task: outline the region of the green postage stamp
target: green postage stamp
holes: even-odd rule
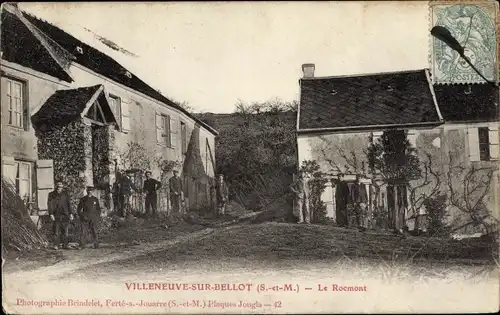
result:
[[[488,80],[496,81],[498,69],[497,61],[498,47],[497,39],[498,3],[494,1],[430,1],[431,27],[442,26],[449,30],[451,34],[464,48],[464,55],[468,57],[471,62]],[[469,65],[459,54],[437,38],[431,37],[430,53],[432,78],[434,83],[450,84],[461,83],[481,83],[485,82]]]

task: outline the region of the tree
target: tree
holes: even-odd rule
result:
[[[411,190],[411,182],[420,179],[422,175],[421,164],[415,148],[412,147],[407,137],[407,131],[403,130],[387,130],[382,133],[381,137],[374,141],[373,135],[370,135],[370,144],[367,150],[367,158],[370,171],[376,176],[380,176],[383,184],[388,184],[403,188],[402,191],[406,193],[406,189],[410,190],[410,195],[416,196],[416,189]],[[405,226],[403,222],[405,218],[401,218],[401,212],[394,213],[396,221],[396,228],[400,228],[400,225]],[[375,209],[374,214],[379,220],[386,218],[385,209]],[[376,199],[375,204],[379,205],[380,187],[375,182],[374,186]],[[413,209],[414,214],[416,211],[414,205],[406,205]],[[382,223],[383,226],[391,225],[387,222],[386,224]],[[427,181],[424,185],[428,185]],[[397,194],[398,187],[395,192]]]
[[[184,109],[190,113],[196,112],[195,111],[195,109],[191,106],[189,102],[183,101],[182,102],[174,101],[175,104]]]
[[[292,109],[296,109],[296,102],[288,102],[277,99],[273,99],[265,102],[246,103],[239,101],[235,107],[235,113],[218,119],[218,126],[219,135],[216,147],[217,172],[224,173],[233,193],[242,196],[258,195],[258,200],[271,200],[288,189],[288,182],[284,182],[272,192],[261,190],[255,191],[254,187],[266,187],[266,185],[258,185],[262,180],[271,181],[285,173],[287,169],[296,167],[296,138],[295,129],[296,113]]]
[[[424,204],[427,210],[428,214],[428,231],[430,235],[435,235],[444,236],[449,234],[450,228],[446,222],[447,213],[446,209],[447,203],[447,198],[446,194],[437,194],[436,196],[430,197],[425,199]]]
[[[407,131],[403,130],[389,130],[383,132],[381,136],[377,141],[373,141],[373,135],[370,136],[370,144],[368,148],[367,156],[369,167],[372,171],[372,173],[381,175],[385,181],[390,182],[398,181],[399,182],[408,183],[421,177],[420,161],[415,148],[413,148],[407,138]]]

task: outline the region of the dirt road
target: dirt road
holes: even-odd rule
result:
[[[407,253],[406,249],[414,250],[416,245],[430,244],[424,252],[439,252],[450,247],[446,241],[398,238],[390,235],[362,233],[332,227],[299,225],[282,223],[238,224],[217,228],[206,228],[165,239],[139,245],[106,244],[100,249],[57,251],[58,259],[49,265],[23,270],[24,263],[8,262],[3,275],[3,297],[12,313],[38,313],[40,308],[23,305],[24,301],[97,301],[105,306],[110,301],[132,301],[136,306],[143,302],[178,301],[201,299],[226,303],[249,301],[250,305],[283,305],[288,310],[310,312],[312,304],[352,312],[368,312],[388,297],[408,295],[413,298],[396,300],[390,305],[393,312],[401,312],[413,307],[430,307],[437,303],[444,307],[460,307],[464,309],[477,310],[475,301],[485,298],[485,292],[498,292],[497,272],[492,266],[484,263],[467,264],[447,259],[412,262],[390,258],[391,253]],[[232,292],[209,291],[199,292],[134,290],[130,289],[131,283],[141,286],[150,283],[200,283],[213,285],[226,283],[251,285],[254,289],[266,286],[267,293],[236,291]],[[145,313],[156,312],[219,313],[229,309],[200,309],[195,307],[148,309],[138,307],[96,308],[89,307],[74,308],[52,307],[42,310],[46,313]],[[362,295],[317,293],[317,287],[324,285],[340,284],[366,286],[369,291]],[[377,248],[384,259],[374,261],[372,253]],[[272,287],[285,286],[292,291],[273,291]],[[280,310],[257,308],[253,311],[263,313]],[[441,293],[430,297],[427,293],[431,288]],[[229,312],[246,312],[241,309],[230,309]],[[311,287],[311,292],[303,292],[304,287]],[[458,255],[463,251],[456,251],[451,255]],[[429,302],[422,306],[422,300]]]

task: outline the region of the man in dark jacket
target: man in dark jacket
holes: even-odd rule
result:
[[[157,217],[157,190],[161,188],[161,182],[155,179],[151,178],[151,172],[147,170],[145,174],[147,179],[144,182],[143,191],[146,194],[145,199],[145,208],[146,216],[150,216]]]
[[[58,249],[61,242],[63,243],[63,248],[68,250],[68,233],[70,222],[73,221],[73,214],[70,202],[70,198],[66,191],[64,191],[64,184],[60,181],[56,183],[56,189],[48,194],[48,212],[53,225],[54,249]]]
[[[220,174],[219,173],[217,181],[215,185],[216,192],[216,196],[218,212],[219,215],[224,215],[225,213],[225,208],[229,195],[229,191],[227,186],[224,180],[224,175]]]
[[[173,177],[170,178],[169,181],[170,196],[171,204],[173,212],[179,212],[180,210],[180,203],[183,198],[183,188],[182,181],[178,175],[178,173],[175,169],[173,172]]]
[[[98,248],[99,246],[97,234],[97,230],[99,221],[101,216],[101,210],[99,202],[97,198],[93,194],[93,187],[89,186],[87,188],[87,195],[81,198],[77,210],[78,214],[80,218],[81,227],[80,234],[80,249],[84,248],[85,244],[85,239],[87,235],[89,230],[90,230],[94,246],[94,248]]]

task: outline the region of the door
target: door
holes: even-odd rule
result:
[[[405,211],[407,207],[407,190],[405,185],[397,185],[396,211],[395,214],[395,228],[399,230],[404,228],[405,223]]]
[[[349,188],[346,182],[339,181],[336,186],[336,222],[338,226],[347,227],[348,225],[348,218],[347,207],[349,196]]]
[[[395,199],[396,195],[395,194],[395,190],[393,185],[388,185],[387,188],[387,198],[388,218],[388,228],[392,229],[395,228],[395,215],[396,206]]]

